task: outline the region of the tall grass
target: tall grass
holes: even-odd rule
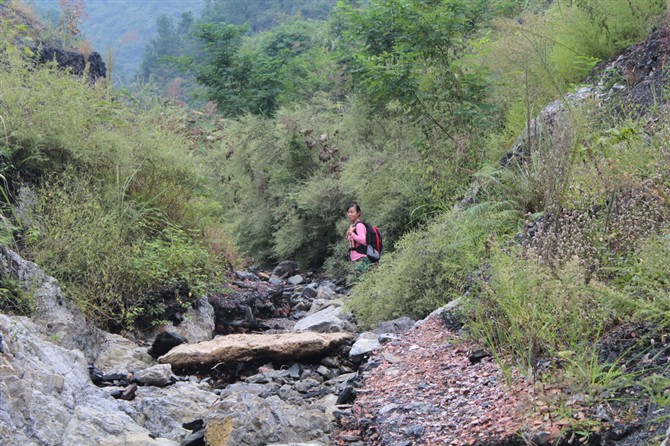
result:
[[[536,258],[522,258],[500,252],[493,256],[486,275],[488,279],[482,282],[481,292],[473,296],[466,311],[470,320],[468,327],[474,338],[484,340],[488,348],[502,356],[511,355],[520,361],[521,369],[533,376],[540,358],[572,355],[586,351],[590,340],[595,338],[612,324],[616,315],[614,310],[616,301],[622,298],[614,291],[594,281],[586,282],[583,269],[578,262],[568,263],[558,271],[541,265]]]
[[[417,318],[424,317],[433,310],[469,292],[475,292],[479,286],[478,275],[482,274],[489,251],[489,242],[499,237],[503,239],[517,231],[521,215],[509,207],[508,203],[485,203],[469,208],[466,212],[448,211],[424,229],[407,234],[398,242],[396,251],[383,257],[377,268],[363,275],[360,282],[356,287],[349,305],[363,325],[371,326],[382,321],[406,315]]]
[[[12,55],[5,55],[4,63],[0,64],[0,103],[7,135],[0,142],[0,148],[7,161],[5,168],[16,199],[13,203],[22,203],[21,214],[12,219],[25,254],[61,281],[66,292],[103,326],[110,328],[132,328],[151,318],[160,320],[164,309],[179,302],[188,306],[209,287],[221,280],[221,274],[240,259],[222,228],[220,206],[214,199],[200,161],[194,154],[194,141],[189,139],[182,112],[163,107],[139,111],[118,100],[103,86],[93,86],[51,66],[34,67]],[[18,189],[31,192],[37,198],[26,201]]]
[[[652,0],[640,2],[631,2],[627,0],[599,0],[586,2],[554,1],[549,9],[541,13],[531,10],[516,19],[499,19],[494,25],[495,38],[487,39],[481,56],[494,75],[495,87],[491,93],[493,100],[507,110],[507,131],[512,138],[521,133],[529,120],[536,116],[549,102],[562,96],[589,75],[594,66],[610,58],[623,49],[644,39],[663,19],[666,6],[664,0]]]

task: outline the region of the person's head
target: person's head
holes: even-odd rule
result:
[[[360,219],[361,210],[359,205],[355,202],[351,202],[347,208],[347,216],[348,220],[352,223],[354,223]]]

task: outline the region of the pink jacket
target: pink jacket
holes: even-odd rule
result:
[[[359,221],[355,223],[355,232],[347,236],[347,238],[350,242],[350,247],[355,248],[361,245],[366,245],[366,226],[361,222]],[[353,262],[357,261],[366,256],[365,254],[362,254],[352,249],[350,252],[350,257]]]

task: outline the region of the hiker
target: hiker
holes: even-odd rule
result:
[[[360,207],[356,202],[351,202],[347,209],[347,217],[351,224],[346,233],[346,238],[349,242],[350,246],[349,251],[349,256],[352,262],[356,264],[356,271],[363,272],[372,264],[366,253],[366,238],[367,234],[366,225],[360,219],[361,211]]]

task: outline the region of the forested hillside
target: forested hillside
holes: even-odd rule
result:
[[[460,300],[456,316],[466,332],[503,366],[536,381],[549,414],[560,418],[567,411],[565,394],[584,394],[594,405],[620,402],[629,388],[642,388],[657,407],[668,406],[668,365],[649,360],[649,368],[627,369],[627,351],[601,352],[598,343],[612,333],[636,326],[630,349],[666,344],[670,305],[670,195],[666,2],[662,0],[443,0],[340,1],[329,15],[316,14],[330,2],[308,2],[314,14],[299,10],[306,2],[283,2],[284,21],[273,3],[258,2],[252,26],[244,25],[252,12],[229,9],[237,2],[209,2],[201,15],[161,18],[142,65],[145,89],[114,91],[109,80],[91,85],[51,65],[35,66],[23,44],[41,39],[39,26],[25,26],[24,17],[7,11],[21,2],[0,2],[0,140],[1,240],[55,275],[89,316],[110,329],[142,329],[204,294],[225,289],[230,271],[243,263],[267,266],[286,259],[298,261],[302,269],[319,269],[353,288],[349,306],[363,327],[405,315],[420,318],[448,302]],[[386,250],[380,263],[358,276],[345,256],[346,207],[351,200],[360,203],[364,218],[383,229]],[[21,295],[10,278],[2,278],[0,306],[6,311],[31,312],[30,296]],[[597,420],[586,417],[568,419],[570,429],[591,428]],[[656,32],[653,43],[612,61]]]
[[[224,22],[240,25],[248,22],[252,31],[257,32],[272,28],[287,18],[299,15],[305,18],[326,18],[334,4],[335,0],[305,1],[296,0],[288,1],[257,0],[253,1],[190,0],[131,1],[127,0],[27,0],[27,4],[34,5],[47,24],[54,29],[58,27],[66,9],[80,8],[83,13],[78,19],[83,37],[91,42],[93,48],[105,56],[108,62],[114,61],[116,75],[115,82],[128,86],[134,81],[145,54],[145,47],[160,34],[166,20],[178,22],[188,16],[202,19],[209,22]]]
[[[78,20],[82,37],[90,41],[92,48],[101,53],[108,63],[113,60],[116,83],[128,85],[132,82],[144,55],[145,46],[155,36],[157,27],[156,21],[161,14],[176,20],[184,13],[198,14],[205,4],[205,0],[175,1],[177,0],[151,1],[109,0],[69,1],[50,0],[29,0],[26,4],[33,5],[48,27],[55,31],[59,26],[64,15],[64,9],[76,7],[81,9],[82,13]]]

